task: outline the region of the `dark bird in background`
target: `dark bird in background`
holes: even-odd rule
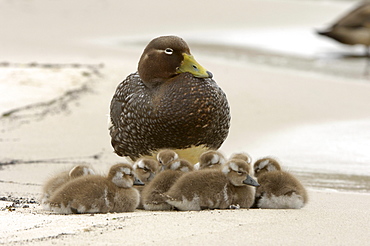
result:
[[[176,151],[180,157],[196,163],[200,154],[210,149],[218,149],[227,137],[230,125],[230,111],[227,99],[225,94],[212,78],[212,74],[201,66],[193,57],[187,44],[183,39],[175,36],[164,36],[153,39],[145,48],[138,65],[138,71],[129,75],[124,81],[119,84],[111,101],[110,112],[111,124],[110,129],[111,143],[116,153],[120,156],[127,156],[134,160],[143,156],[152,156],[162,149],[171,149]]]
[[[349,45],[364,45],[366,48],[366,55],[370,60],[370,2],[363,2],[341,18],[335,23],[330,27],[325,30],[317,31],[318,34],[329,37],[341,43]]]

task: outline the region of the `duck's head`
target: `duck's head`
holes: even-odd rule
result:
[[[86,165],[77,165],[70,170],[69,175],[70,178],[76,178],[80,176],[89,175],[94,175],[95,173],[95,171],[90,167]]]
[[[235,153],[231,155],[230,160],[233,159],[239,159],[243,160],[248,163],[249,167],[249,173],[251,174],[253,173],[252,162],[252,158],[248,153],[244,152],[239,152],[241,153]]]
[[[186,160],[182,159],[176,159],[168,164],[165,168],[166,169],[177,171],[185,172],[189,172],[194,170],[194,169],[191,163]]]
[[[145,183],[145,184],[151,181],[155,176],[161,170],[161,166],[159,164],[156,160],[146,158],[142,158],[142,159],[137,160],[134,165],[134,168],[135,172],[141,181]]]
[[[118,164],[114,165],[111,167],[108,175],[108,179],[112,181],[113,183],[119,187],[125,188],[129,188],[133,186],[134,184],[137,185],[144,185],[144,184],[141,180],[137,178],[135,173],[131,165],[130,164],[122,163],[123,164]]]
[[[221,167],[225,162],[225,158],[224,157],[220,152],[212,150],[210,150],[201,154],[199,158],[199,169],[216,168],[216,169]]]
[[[187,44],[183,39],[176,36],[162,36],[152,40],[145,48],[138,64],[138,72],[143,82],[149,87],[153,87],[181,73],[190,72],[194,77],[203,78],[212,78],[212,73],[208,71],[199,64],[190,53],[190,50]]]
[[[159,151],[157,155],[157,159],[159,163],[161,166],[162,170],[170,163],[173,161],[178,159],[179,158],[178,154],[174,151],[169,149],[164,149],[160,151]]]
[[[250,167],[249,167],[248,163],[240,159],[231,159],[223,166],[222,171],[227,177],[231,183],[235,186],[243,186],[248,185],[255,186],[259,186],[258,182],[257,182],[249,175],[249,171]]]
[[[240,159],[245,161],[249,164],[251,165],[252,161],[252,159],[250,155],[249,154],[244,152],[239,152],[241,153],[235,153],[229,158],[232,159]]]
[[[258,178],[261,174],[272,171],[280,171],[281,169],[281,167],[279,163],[275,158],[271,157],[263,157],[265,158],[258,159],[254,164],[254,175]]]

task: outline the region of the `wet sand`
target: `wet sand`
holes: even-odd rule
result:
[[[200,9],[210,9],[206,3],[191,2],[187,4],[200,4],[189,20],[187,12],[170,16],[179,20],[169,23],[162,17],[151,20],[149,9],[164,10],[151,5],[144,15],[153,25],[138,22],[135,29],[131,24],[138,14],[134,11],[121,12],[129,6],[117,6],[114,2],[85,4],[83,0],[70,8],[68,0],[60,6],[43,1],[28,4],[3,2],[0,7],[2,21],[21,15],[24,19],[10,21],[9,28],[0,30],[1,37],[6,37],[0,47],[3,58],[11,63],[28,64],[35,61],[40,64],[105,64],[97,67],[97,73],[84,83],[85,89],[68,98],[67,92],[52,106],[31,107],[0,117],[0,195],[5,201],[0,202],[1,212],[0,242],[6,244],[74,244],[79,245],[120,244],[135,245],[144,243],[149,245],[180,244],[242,244],[327,245],[350,244],[364,245],[370,240],[366,227],[370,216],[368,209],[370,198],[368,185],[358,187],[361,182],[367,183],[369,175],[364,164],[370,158],[364,146],[368,146],[370,85],[359,79],[328,76],[315,72],[299,71],[286,67],[277,67],[245,61],[227,56],[215,56],[195,44],[193,53],[199,62],[214,73],[215,79],[227,94],[232,110],[232,125],[230,134],[221,149],[227,156],[236,151],[248,151],[254,159],[267,155],[277,156],[288,170],[298,175],[310,190],[310,203],[301,210],[219,210],[195,212],[148,212],[139,210],[133,213],[89,215],[56,215],[47,213],[36,203],[29,203],[40,198],[42,183],[54,173],[80,163],[89,163],[101,173],[105,173],[111,165],[122,160],[112,153],[107,126],[110,100],[118,83],[135,70],[143,47],[137,44],[107,43],[106,39],[137,37],[144,43],[155,36],[172,33],[181,26],[183,31],[224,28],[276,26],[318,24],[331,19],[347,7],[348,3],[331,4],[266,1],[234,1],[229,3],[228,8],[216,2],[207,16]],[[136,10],[149,2],[129,3]],[[215,24],[223,15],[228,16],[219,27]],[[362,175],[352,173],[351,169],[365,170]],[[362,193],[340,192],[336,190],[362,191]],[[298,20],[295,13],[305,13]],[[65,76],[62,68],[57,76]],[[278,10],[287,13],[282,18]],[[223,14],[216,13],[224,8]],[[20,27],[25,32],[17,32]],[[332,172],[338,167],[340,172]],[[17,199],[22,202],[13,204]],[[270,16],[270,21],[263,16]]]

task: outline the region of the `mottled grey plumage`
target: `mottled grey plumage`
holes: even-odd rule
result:
[[[179,73],[158,83],[158,78],[152,87],[150,83],[142,81],[138,72],[128,76],[118,87],[111,102],[111,118],[112,124],[110,128],[111,142],[116,153],[121,156],[128,156],[134,160],[143,155],[151,155],[153,151],[165,148],[176,149],[185,149],[190,147],[203,145],[207,148],[218,149],[226,138],[228,134],[230,123],[230,112],[228,102],[225,94],[212,78],[199,78],[188,72]],[[144,51],[142,58],[146,56]],[[176,67],[180,66],[181,60]]]

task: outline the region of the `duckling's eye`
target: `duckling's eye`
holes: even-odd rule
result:
[[[236,172],[239,174],[237,175],[242,175],[244,173],[240,171]]]
[[[166,53],[164,54],[171,55],[173,54],[173,49],[169,48],[166,48],[164,52]]]

